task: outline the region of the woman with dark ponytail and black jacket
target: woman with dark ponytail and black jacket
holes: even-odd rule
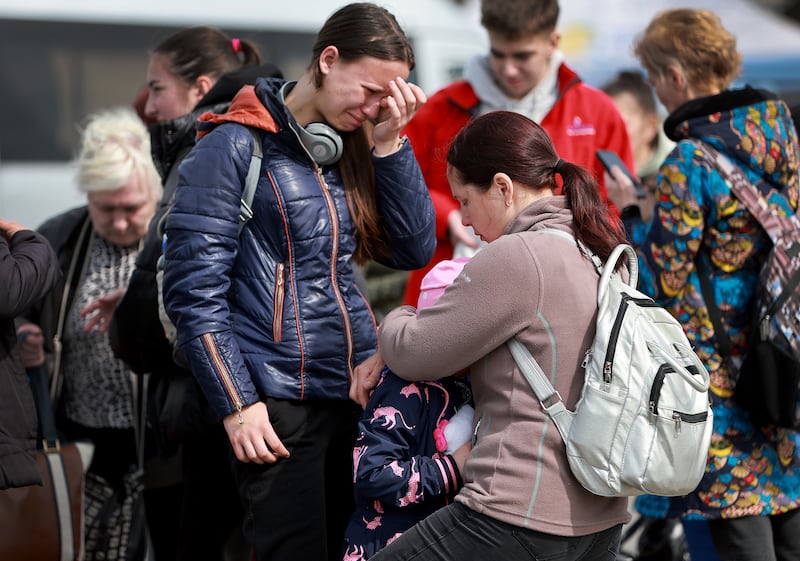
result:
[[[223,113],[237,92],[260,77],[281,77],[280,71],[272,64],[263,64],[257,46],[248,40],[230,37],[215,27],[197,26],[178,31],[156,46],[151,53],[147,76],[147,94],[142,111],[149,124],[154,159],[163,179],[164,193],[149,230],[125,295],[115,310],[111,326],[111,339],[114,350],[136,373],[151,373],[149,421],[158,454],[167,458],[180,454],[182,469],[182,504],[176,539],[177,559],[222,560],[225,543],[241,523],[241,510],[225,456],[227,440],[222,429],[213,419],[191,373],[173,361],[173,350],[164,333],[159,317],[156,266],[161,253],[161,222],[174,197],[179,165],[195,144],[197,119],[206,112]]]

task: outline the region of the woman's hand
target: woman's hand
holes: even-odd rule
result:
[[[90,303],[79,311],[81,317],[88,317],[82,331],[88,333],[96,328],[101,333],[105,333],[108,331],[113,313],[116,306],[123,296],[125,292],[124,287],[110,292]]]
[[[269,419],[267,408],[265,402],[257,402],[227,416],[223,419],[223,424],[236,457],[239,461],[247,463],[252,462],[257,464],[274,463],[280,458],[288,458],[290,454],[276,434]]]
[[[617,166],[612,166],[610,174],[606,173],[604,178],[609,199],[620,211],[628,206],[639,204],[634,186],[629,177]]]
[[[32,323],[26,323],[18,327],[16,331],[19,343],[18,346],[21,361],[25,369],[38,367],[45,363],[45,355],[43,345],[44,338],[43,333],[40,327]]]
[[[350,386],[349,397],[364,409],[370,394],[377,384],[379,375],[385,364],[381,355],[378,351],[355,368],[352,382]]]
[[[10,220],[4,219],[0,219],[0,235],[1,235],[10,241],[14,234],[20,231],[28,229],[24,226],[16,222]]]
[[[390,94],[380,100],[380,110],[373,131],[373,140],[376,156],[385,156],[397,151],[401,147],[400,132],[411,119],[417,110],[428,100],[421,88],[398,77],[389,83]]]

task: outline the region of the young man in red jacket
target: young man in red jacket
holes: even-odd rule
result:
[[[404,303],[413,305],[417,302],[420,280],[436,262],[452,258],[455,244],[461,242],[474,249],[479,243],[461,223],[459,203],[453,199],[446,176],[446,153],[452,139],[472,117],[496,110],[510,110],[526,115],[543,126],[551,136],[561,158],[583,166],[595,173],[605,199],[604,170],[594,151],[600,149],[610,150],[618,154],[629,169],[635,173],[634,161],[625,125],[612,100],[604,93],[583,83],[579,76],[566,64],[558,47],[561,35],[555,30],[559,14],[558,0],[483,0],[481,7],[481,22],[489,35],[490,53],[474,57],[466,65],[464,79],[451,84],[434,94],[405,128],[431,194],[436,212],[437,249],[431,261],[425,268],[411,272],[405,291]]]

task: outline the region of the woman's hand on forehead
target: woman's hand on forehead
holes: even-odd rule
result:
[[[376,155],[383,156],[395,152],[400,146],[400,132],[408,123],[417,111],[427,100],[426,95],[418,85],[408,82],[399,76],[389,82],[389,95],[382,97],[380,110],[373,133]]]

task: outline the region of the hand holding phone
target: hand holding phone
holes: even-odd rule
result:
[[[647,197],[647,194],[642,184],[630,171],[615,152],[607,150],[597,150],[596,155],[610,175],[611,171],[611,167],[618,166],[631,181],[634,187],[638,199],[643,199]]]

